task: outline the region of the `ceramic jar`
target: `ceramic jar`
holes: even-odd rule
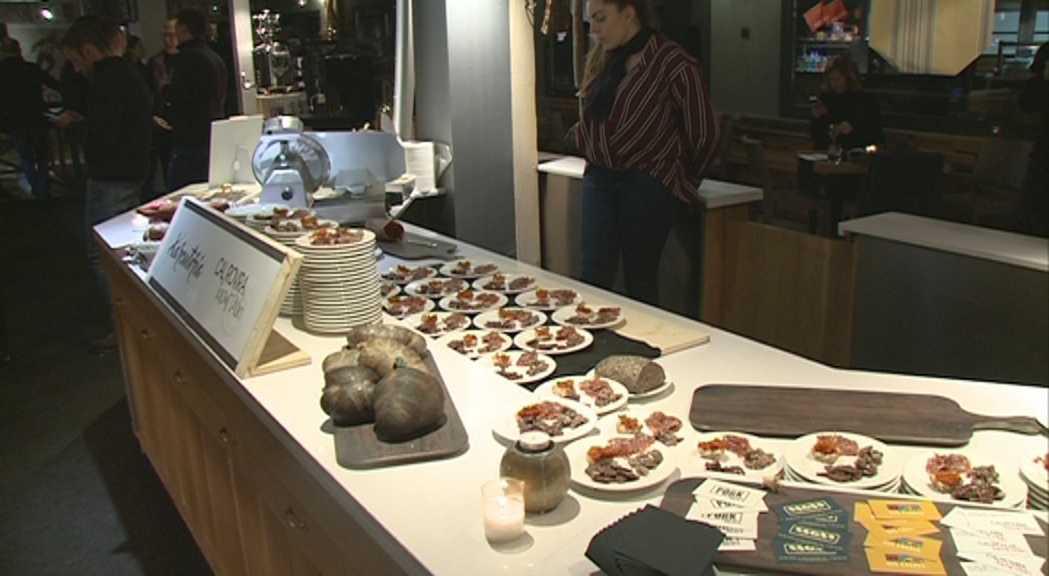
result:
[[[500,476],[519,479],[524,482],[524,498],[526,513],[544,513],[555,509],[567,494],[570,478],[570,465],[569,460],[563,449],[552,441],[549,435],[543,432],[527,432],[522,434],[519,440],[505,451],[500,464]]]

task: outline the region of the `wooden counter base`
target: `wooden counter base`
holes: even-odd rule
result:
[[[109,279],[134,430],[143,449],[212,568],[219,574],[281,575],[314,574],[381,574],[426,573],[413,557],[396,559],[387,550],[401,547],[338,485],[296,444],[287,438],[278,424],[242,390],[235,377],[224,368],[124,264],[100,241],[103,265]]]

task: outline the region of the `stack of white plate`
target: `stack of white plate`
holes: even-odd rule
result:
[[[288,317],[301,315],[303,310],[299,280],[297,275],[294,279],[280,310],[280,315]],[[265,234],[282,244],[290,248],[297,250],[295,242],[296,239],[309,232],[308,230],[301,230],[293,232],[283,232],[275,229],[267,225],[264,229]]]
[[[381,320],[380,278],[377,271],[375,253],[375,234],[368,230],[361,229],[362,239],[350,244],[314,245],[310,242],[311,235],[305,235],[295,239],[295,249],[304,255],[299,274],[303,320],[307,329],[314,332],[326,334],[341,334],[356,326],[375,323]]]
[[[1049,469],[1047,469],[1046,460],[1049,460],[1049,452],[1039,454],[1031,454],[1021,459],[1019,466],[1021,477],[1028,487],[1027,504],[1029,508],[1041,510],[1049,510]]]
[[[246,225],[248,218],[254,215],[267,214],[272,217],[274,208],[281,207],[286,207],[285,205],[273,204],[251,203],[243,205],[233,206],[226,211],[225,215]]]
[[[260,232],[264,231],[265,229],[273,223],[273,212],[271,209],[270,213],[251,214],[246,218],[244,218],[244,225],[247,225],[251,229]]]
[[[952,500],[951,495],[939,491],[932,485],[927,469],[928,460],[938,455],[948,455],[955,454],[965,456],[972,467],[981,466],[994,466],[999,478],[998,487],[1003,491],[1003,497],[992,505],[1010,508],[1022,508],[1026,504],[1028,496],[1028,488],[1017,473],[1015,468],[1007,467],[982,454],[966,449],[958,450],[944,449],[919,453],[908,460],[904,467],[902,482],[902,492],[910,494],[920,495],[931,499]]]
[[[901,485],[903,462],[898,453],[890,447],[875,439],[854,433],[829,431],[810,434],[796,439],[784,451],[784,478],[792,481],[844,487],[882,492],[898,492]],[[828,464],[816,459],[812,454],[812,448],[820,435],[839,435],[847,439],[855,441],[860,449],[869,446],[882,453],[882,462],[875,475],[846,482],[839,482],[819,474],[825,472]],[[852,456],[841,456],[831,465],[838,466],[851,465],[856,459]]]

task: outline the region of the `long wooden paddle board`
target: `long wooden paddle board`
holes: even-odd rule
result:
[[[983,416],[964,411],[954,400],[934,395],[817,389],[813,388],[712,384],[695,389],[689,416],[693,427],[701,431],[739,431],[763,436],[794,437],[821,431],[844,431],[862,434],[890,443],[942,446],[960,446],[968,443],[975,429],[1005,430],[1025,434],[1047,434],[1047,428],[1034,418],[1024,416],[1002,417]]]

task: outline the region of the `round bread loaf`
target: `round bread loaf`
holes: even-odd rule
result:
[[[424,358],[411,347],[399,341],[381,337],[370,339],[358,345],[359,354],[358,361],[360,365],[373,369],[383,378],[391,372],[404,367],[413,368],[422,372],[429,373],[430,369],[425,363]]]
[[[661,386],[666,380],[665,372],[662,366],[648,358],[634,355],[612,355],[600,361],[594,369],[597,376],[614,380],[623,384],[631,394],[638,394],[647,392]]]
[[[378,439],[385,442],[403,442],[417,438],[441,426],[445,421],[443,388],[433,375],[411,368],[399,368],[392,371],[376,384],[373,400],[375,419],[375,432]]]
[[[322,371],[326,373],[338,367],[351,366],[356,366],[358,363],[359,351],[355,349],[345,348],[330,354],[322,361]]]
[[[325,386],[321,399],[321,408],[329,415],[336,426],[351,426],[374,421],[373,394],[379,377],[377,373],[368,368],[357,366],[341,366],[325,372]]]
[[[405,327],[393,325],[373,324],[353,328],[347,334],[347,342],[350,348],[375,338],[384,338],[397,341],[409,347],[421,356],[425,355],[427,349],[426,340],[419,334]]]

